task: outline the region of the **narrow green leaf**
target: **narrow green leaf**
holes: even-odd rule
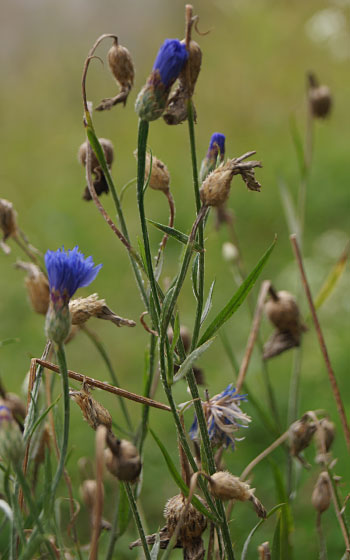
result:
[[[164,233],[175,239],[179,242],[185,245],[188,245],[189,236],[178,230],[169,226],[161,224],[153,220],[147,219],[148,222]],[[193,245],[193,249],[198,252],[202,252],[202,249],[198,243],[194,241]]]
[[[261,258],[254,269],[244,281],[225,307],[222,309],[209,326],[198,343],[201,345],[214,335],[220,328],[237,310],[243,302],[254,285],[262,271],[276,243],[276,238],[265,253]]]
[[[177,311],[175,318],[173,332],[173,337],[171,345],[171,349],[173,352],[179,339],[180,333],[180,323],[179,314]]]
[[[346,263],[350,253],[350,243],[348,243],[345,249],[327,277],[315,299],[314,304],[317,310],[327,300],[334,290],[344,271],[346,266]]]
[[[128,526],[130,520],[130,516],[131,512],[130,511],[128,497],[123,483],[119,483],[119,490],[118,513],[118,537],[124,534]]]
[[[278,185],[279,187],[282,204],[284,211],[289,232],[291,234],[295,233],[299,239],[300,233],[300,229],[296,211],[295,206],[289,191],[284,181],[279,181]]]
[[[208,295],[203,311],[201,318],[200,324],[202,325],[206,318],[211,308],[212,304],[212,300],[213,292],[216,280],[214,279],[210,287]]]
[[[173,294],[176,286],[172,286],[166,293],[163,302],[161,315],[160,324],[161,328],[161,332],[162,334],[165,328],[165,323],[167,319],[168,312],[172,299]]]
[[[247,556],[247,550],[251,540],[253,536],[259,527],[272,515],[277,511],[282,508],[285,504],[282,503],[277,505],[270,510],[267,514],[266,519],[261,519],[250,532],[244,544],[243,550],[242,551],[241,560],[245,560]]]
[[[174,377],[173,383],[176,383],[186,375],[192,367],[195,361],[207,350],[214,340],[212,337],[203,344],[199,346],[188,355],[181,365],[180,368]]]
[[[278,499],[280,501],[285,503],[285,505],[281,511],[279,527],[279,535],[278,537],[275,531],[276,542],[279,548],[279,552],[280,556],[275,556],[276,560],[278,557],[282,560],[292,560],[293,554],[292,555],[291,536],[294,529],[292,512],[288,501],[288,497],[282,474],[276,462],[270,459],[269,462],[273,471],[274,478]]]
[[[62,395],[60,394],[52,403],[39,417],[36,421],[31,430],[30,433],[29,437],[31,437],[32,436],[39,425],[45,418],[51,409],[58,403],[61,398]]]
[[[0,509],[3,511],[5,515],[9,520],[11,523],[13,520],[13,512],[11,508],[5,500],[1,499],[0,500]]]
[[[199,300],[198,283],[198,273],[199,259],[199,255],[196,255],[193,261],[192,270],[192,287],[195,297],[197,301]]]
[[[145,271],[147,271],[147,266],[145,252],[144,246],[142,240],[138,237],[137,236],[137,240],[139,251],[139,252],[144,268]]]
[[[281,515],[279,515],[275,530],[274,532],[272,548],[271,553],[271,560],[282,560],[281,549]]]
[[[183,480],[181,476],[177,470],[170,456],[165,447],[161,442],[154,432],[150,428],[150,432],[152,435],[162,453],[167,465],[169,471],[173,479],[179,488],[187,497],[189,493],[189,489]],[[191,502],[196,508],[199,511],[208,518],[215,523],[219,523],[220,521],[217,517],[204,506],[196,496],[193,496]]]
[[[157,560],[158,558],[159,553],[160,549],[160,533],[158,532],[156,536],[154,544],[150,552],[150,554],[151,560]]]
[[[20,339],[18,338],[8,338],[1,341],[0,342],[0,347],[6,346],[14,343],[19,342]]]

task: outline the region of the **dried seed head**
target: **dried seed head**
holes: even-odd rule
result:
[[[148,153],[146,153],[145,166],[145,180],[147,180],[151,170],[151,174],[149,180],[149,187],[155,190],[159,190],[165,193],[169,193],[170,175],[168,169],[164,163],[153,155],[152,156]],[[135,151],[134,154],[137,159],[137,151]],[[152,170],[151,167],[151,162],[152,164]]]
[[[310,106],[312,114],[315,118],[323,118],[327,117],[330,113],[332,105],[332,98],[330,90],[327,86],[323,85],[319,85],[317,80],[315,76],[311,73],[309,73],[308,76],[309,85],[308,96]]]
[[[207,525],[207,521],[204,515],[197,510],[192,504],[189,504],[187,511],[184,517],[182,525],[179,534],[179,538],[184,547],[188,544],[197,539],[200,538]],[[180,494],[169,499],[164,508],[164,516],[166,520],[169,536],[171,537],[175,530],[186,505],[186,498]],[[197,496],[203,504],[204,503],[202,499]]]
[[[325,447],[325,451],[328,452],[334,440],[335,436],[335,424],[327,418],[322,418],[319,423],[321,428],[317,430],[315,434],[315,438],[319,449],[321,452]]]
[[[223,204],[227,201],[229,195],[231,183],[234,174],[231,168],[227,164],[223,164],[209,174],[203,183],[200,189],[200,195],[202,202],[205,206],[219,206]]]
[[[304,414],[301,419],[300,419],[295,422],[290,426],[289,430],[290,452],[292,456],[298,457],[301,451],[302,451],[310,445],[313,436],[316,430],[316,424],[310,418],[308,414]]]
[[[213,474],[209,479],[210,490],[213,496],[224,501],[230,500],[232,499],[242,501],[251,501],[258,516],[264,518],[266,517],[266,510],[259,500],[255,497],[254,492],[247,483],[243,482],[237,477],[226,471],[220,471]]]
[[[73,325],[83,325],[90,317],[94,317],[111,321],[119,327],[122,326],[134,327],[136,323],[131,320],[122,318],[114,313],[106,304],[105,299],[98,299],[98,294],[94,293],[87,297],[70,300],[69,307]]]
[[[105,462],[108,470],[121,481],[130,482],[136,482],[141,470],[142,466],[141,460],[138,452],[135,446],[127,440],[118,440],[112,433],[108,433],[106,441],[108,446],[105,450]]]
[[[231,264],[235,264],[239,258],[239,254],[238,250],[236,246],[230,242],[225,242],[222,247],[222,253],[223,259],[227,262]]]
[[[313,491],[311,499],[313,507],[321,514],[328,509],[331,501],[331,496],[330,483],[329,476],[327,472],[321,472],[318,478]]]
[[[199,45],[195,41],[191,40],[189,45],[188,54],[188,59],[186,63],[179,76],[180,85],[181,84],[185,87],[188,92],[188,96],[192,96],[196,82],[198,78],[200,72],[202,60],[202,53]],[[180,43],[184,44],[187,42],[183,39]]]
[[[17,212],[15,211],[11,202],[5,199],[0,199],[0,228],[3,233],[3,239],[4,241],[11,236],[15,236],[18,230],[17,225]]]
[[[114,150],[112,142],[110,140],[103,138],[99,138],[99,141],[102,147],[106,160],[108,166],[112,165],[114,158]],[[87,149],[88,144],[86,140],[79,148],[78,155],[78,159],[82,166],[86,167]],[[100,169],[98,160],[94,152],[92,150],[91,155],[91,172],[95,172],[98,167]]]
[[[42,314],[46,314],[49,306],[50,296],[48,280],[37,265],[23,261],[16,261],[16,267],[26,271],[27,275],[25,279],[25,283],[32,308],[37,313]]]
[[[109,431],[112,426],[112,418],[108,410],[91,396],[86,384],[83,384],[82,391],[70,391],[70,396],[79,406],[83,414],[84,418],[95,431],[99,425],[104,425]]]
[[[85,505],[89,511],[93,510],[96,501],[97,489],[97,484],[96,480],[92,479],[88,479],[83,482],[80,487],[80,494],[83,501]],[[102,492],[104,492],[103,485],[102,487]]]
[[[114,40],[113,44],[108,52],[107,56],[110,69],[116,80],[122,89],[130,91],[133,85],[134,79],[134,68],[130,52],[126,47],[119,45],[117,40]]]
[[[274,292],[274,289],[272,292],[272,297],[265,303],[265,312],[270,321],[271,321],[280,332],[286,332],[291,334],[297,344],[299,343],[302,332],[306,330],[306,328],[302,322],[298,305],[295,298],[291,293],[284,291]]]

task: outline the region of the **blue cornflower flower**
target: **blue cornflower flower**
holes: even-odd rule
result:
[[[135,106],[135,109],[141,119],[149,121],[155,120],[160,117],[165,109],[171,87],[178,77],[188,59],[188,54],[185,45],[177,39],[166,39],[160,48],[154,63],[152,71],[145,85],[138,95]]]
[[[45,327],[47,336],[56,343],[60,343],[64,341],[68,334],[70,329],[70,316],[68,304],[70,299],[74,294],[78,288],[87,286],[94,280],[103,264],[95,266],[91,256],[85,258],[76,245],[74,249],[66,251],[62,248],[55,251],[48,250],[45,255],[45,263],[48,274],[50,293],[50,304],[46,319],[46,325]]]
[[[209,173],[213,171],[217,165],[218,156],[220,162],[223,162],[225,154],[225,135],[220,133],[213,133],[210,142],[208,151],[205,157],[202,162],[200,172],[200,179],[202,183]]]
[[[202,405],[207,424],[208,434],[213,447],[221,445],[234,449],[235,441],[239,441],[244,438],[235,438],[234,433],[240,428],[247,428],[247,424],[251,421],[250,417],[240,410],[240,405],[241,401],[247,401],[246,395],[239,395],[231,383],[222,393],[218,394],[206,401],[202,401]],[[196,414],[194,420],[189,432],[191,439],[198,442],[200,435],[197,416],[196,418]]]

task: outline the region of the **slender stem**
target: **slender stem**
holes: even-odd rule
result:
[[[118,532],[117,534],[118,528],[119,506],[119,500],[117,499],[111,526],[109,542],[107,550],[107,552],[105,560],[112,560],[115,545],[118,538]]]
[[[295,256],[297,261],[301,276],[302,284],[306,294],[319,342],[320,347],[325,363],[331,386],[342,425],[348,449],[350,452],[350,430],[346,416],[345,410],[340,391],[337,382],[334,371],[331,364],[326,345],[313,301],[309,285],[306,276],[298,243],[295,234],[290,236],[290,238]]]
[[[119,388],[120,384],[118,380],[111,361],[107,352],[103,344],[97,335],[90,329],[84,325],[81,329],[89,338],[93,343],[103,359],[110,374],[113,384]],[[118,396],[119,401],[126,423],[128,427],[131,432],[133,431],[133,427],[131,419],[124,401],[122,397]]]
[[[148,546],[146,541],[145,534],[140,517],[135,499],[129,482],[123,482],[128,497],[129,503],[135,522],[141,541],[146,559],[151,560],[151,557]]]
[[[59,364],[59,369],[61,374],[63,395],[64,411],[63,437],[60,452],[60,457],[57,469],[52,483],[51,492],[51,499],[53,504],[55,498],[55,494],[61,477],[63,473],[68,446],[69,431],[70,411],[70,401],[69,392],[68,373],[66,359],[63,345],[61,342],[56,349],[57,357]]]
[[[149,398],[153,380],[155,367],[155,354],[156,350],[157,338],[153,335],[151,335],[150,340],[149,360],[147,380],[145,385],[144,396]],[[142,416],[140,428],[139,443],[138,442],[140,456],[142,453],[143,447],[145,439],[147,434],[148,426],[149,410],[150,410],[148,406],[144,405],[142,408]]]
[[[101,524],[104,498],[103,493],[103,479],[104,451],[107,428],[101,425],[97,428],[95,441],[96,449],[95,456],[96,454],[96,498],[93,510],[93,529],[92,534],[89,560],[98,560],[98,543],[101,530]]]
[[[323,533],[321,517],[321,513],[317,512],[316,524],[316,528],[319,540],[319,560],[327,560],[327,548],[325,538]]]
[[[240,477],[241,480],[246,480],[248,476],[255,466],[259,463],[273,451],[283,443],[287,440],[289,432],[287,430],[269,446],[250,462],[247,466],[242,473]]]

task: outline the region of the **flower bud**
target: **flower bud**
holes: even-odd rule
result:
[[[105,299],[98,299],[98,294],[95,293],[85,298],[78,298],[74,299],[69,302],[69,308],[71,315],[72,325],[81,325],[88,321],[90,317],[95,317],[97,318],[111,321],[119,327],[124,326],[134,327],[136,323],[131,320],[122,318],[114,313],[106,304]]]
[[[108,185],[95,153],[91,149],[90,170],[94,177],[93,185],[98,196],[103,193],[108,193],[109,189]],[[111,168],[114,158],[114,150],[112,142],[109,140],[104,138],[100,138],[99,141],[103,150],[108,168]],[[86,140],[80,147],[78,153],[78,159],[82,166],[86,167],[87,151],[88,143]],[[84,200],[91,200],[90,191],[86,185],[83,197]]]
[[[295,297],[290,293],[286,291],[280,291],[269,299],[265,305],[265,312],[269,320],[281,331],[295,332],[296,336],[298,336],[300,329],[300,312]]]
[[[62,300],[55,304],[51,300],[50,302],[45,321],[45,333],[47,338],[58,344],[63,343],[67,338],[70,332],[71,326],[71,319],[68,304]]]
[[[330,113],[332,105],[332,98],[330,90],[327,86],[323,85],[319,85],[317,80],[315,76],[310,72],[308,75],[309,86],[308,95],[309,103],[312,115],[316,118],[326,118]]]
[[[207,524],[206,517],[191,504],[189,504],[182,523],[179,534],[179,538],[183,547],[186,548],[193,541],[199,539],[206,528]],[[167,524],[168,533],[171,538],[174,532],[186,506],[186,497],[180,494],[179,494],[169,499],[164,508],[164,514]],[[203,500],[197,496],[198,499],[204,504]]]
[[[127,48],[118,44],[118,40],[115,36],[114,42],[108,52],[107,57],[110,69],[113,75],[121,89],[120,93],[113,98],[109,98],[103,99],[99,106],[95,109],[100,111],[110,109],[115,105],[122,102],[125,105],[130,91],[132,88],[134,80],[134,67],[130,53]]]
[[[107,433],[107,442],[108,448],[105,449],[105,462],[108,470],[121,481],[130,482],[136,482],[137,479],[141,471],[142,465],[139,454],[135,446],[127,440],[119,440],[111,433]]]
[[[299,457],[300,452],[309,446],[316,430],[316,424],[310,418],[308,414],[304,414],[301,419],[300,419],[295,422],[290,426],[289,430],[290,452],[292,456]]]
[[[24,444],[20,428],[13,418],[13,417],[9,408],[4,401],[0,400],[0,456],[4,462],[18,464],[21,462],[24,452]]]
[[[219,471],[210,476],[208,480],[209,480],[210,491],[214,497],[223,500],[221,501],[233,500],[231,499],[242,501],[251,501],[258,516],[264,518],[266,517],[266,510],[259,500],[255,497],[254,492],[247,483],[243,482],[237,477],[226,471]]]
[[[235,264],[238,260],[239,256],[239,253],[237,248],[233,243],[229,242],[225,242],[222,247],[222,256],[225,261],[231,264]]]
[[[152,169],[151,166],[151,156],[147,151],[145,161],[145,180],[147,180],[151,169],[151,174],[149,180],[149,187],[155,190],[159,190],[165,193],[169,193],[170,175],[168,169],[164,163],[156,157],[152,155]],[[135,153],[136,158],[138,153]]]
[[[83,384],[82,391],[70,391],[71,398],[77,403],[81,410],[84,418],[95,431],[99,425],[104,425],[109,431],[112,426],[112,418],[108,410],[91,396],[86,384]]]
[[[335,424],[326,418],[322,418],[319,423],[320,427],[315,434],[315,438],[319,449],[321,452],[324,448],[327,453],[328,452],[334,440],[335,436]]]
[[[327,472],[321,472],[318,478],[313,491],[311,500],[314,508],[321,514],[328,509],[331,501],[331,493],[329,476]]]
[[[50,297],[49,284],[47,279],[38,266],[32,263],[17,260],[16,267],[25,270],[27,274],[25,282],[30,302],[34,311],[40,314],[46,314],[49,306]]]

